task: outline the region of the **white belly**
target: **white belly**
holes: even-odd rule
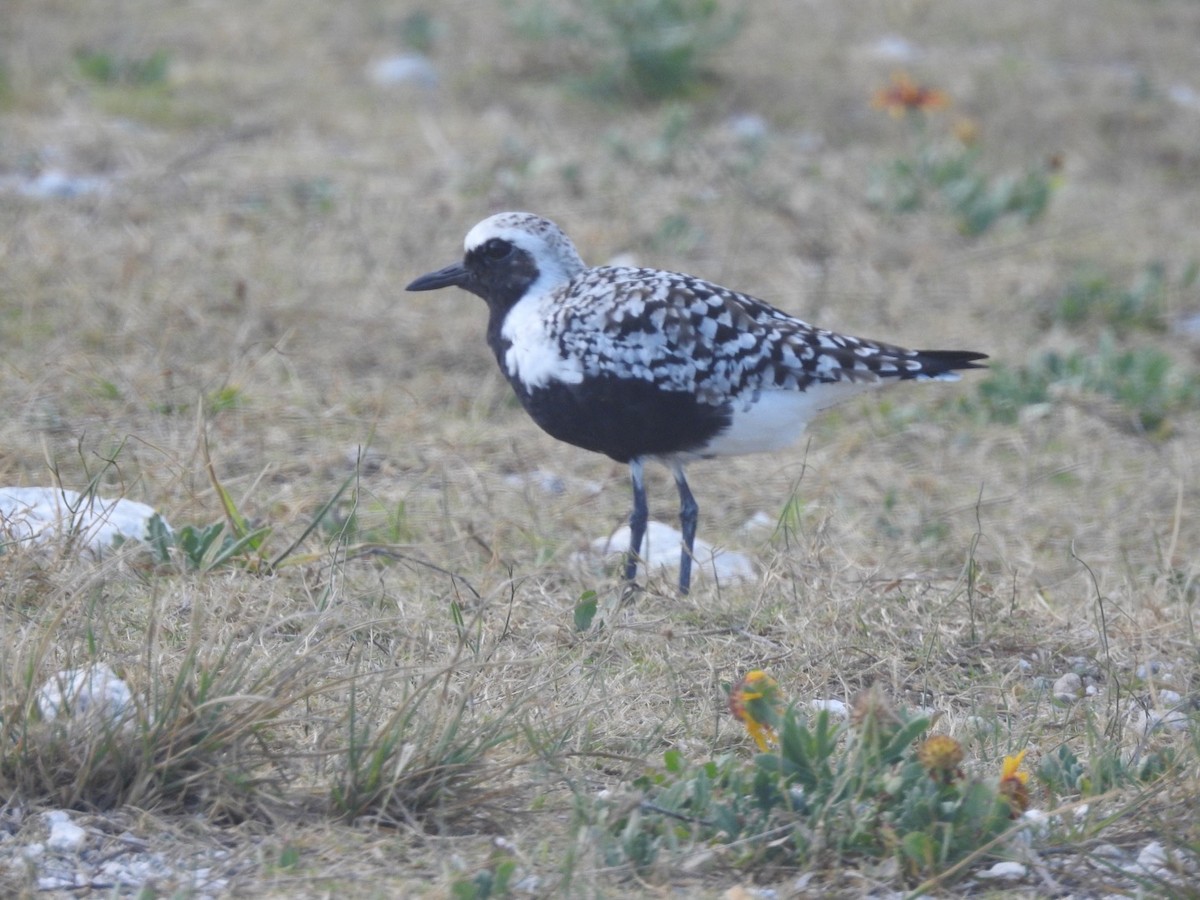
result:
[[[695,455],[702,456],[738,455],[787,449],[798,441],[809,421],[821,411],[877,386],[877,383],[840,382],[815,385],[806,391],[776,390],[764,391],[756,402],[747,408],[735,406],[730,426],[710,441],[708,445]]]

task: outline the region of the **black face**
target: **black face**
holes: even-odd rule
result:
[[[501,238],[493,238],[467,253],[462,263],[457,263],[417,279],[407,286],[408,291],[424,291],[456,286],[480,296],[493,308],[506,310],[516,303],[539,275],[539,271],[530,253]]]

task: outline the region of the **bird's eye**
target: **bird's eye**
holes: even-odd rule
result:
[[[496,238],[490,240],[483,246],[484,255],[490,260],[495,261],[501,261],[509,257],[512,253],[514,248],[510,242]]]

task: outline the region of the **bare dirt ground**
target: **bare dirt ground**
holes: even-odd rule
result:
[[[404,294],[410,279],[454,260],[467,228],[491,212],[522,208],[556,219],[595,265],[621,255],[744,290],[825,327],[912,346],[980,349],[1008,372],[1034,366],[1045,353],[1091,355],[1109,343],[1165,354],[1175,380],[1195,378],[1200,287],[1187,274],[1200,257],[1200,8],[1194,2],[749,3],[745,30],[708,60],[714,76],[682,101],[634,102],[573,89],[573,55],[515,35],[504,4],[405,4],[67,2],[7,0],[0,28],[0,485],[54,485],[151,503],[177,528],[224,519],[204,455],[242,514],[272,529],[267,556],[287,549],[357,468],[351,489],[272,575],[227,566],[202,574],[54,558],[10,547],[0,558],[3,685],[30,685],[81,659],[105,659],[139,692],[177,674],[192,648],[216,667],[229,648],[268,684],[288,659],[313,661],[334,681],[352,671],[377,675],[380,705],[460,659],[466,628],[487,657],[451,690],[476,716],[509,715],[536,748],[509,741],[492,753],[489,789],[398,826],[310,811],[188,814],[147,795],[118,809],[80,812],[95,834],[130,833],[175,865],[148,889],[183,896],[445,896],[502,857],[515,859],[526,894],[718,896],[757,877],[730,867],[665,868],[634,878],[571,824],[575,798],[623,785],[674,746],[697,758],[745,745],[720,685],[766,667],[792,700],[843,699],[877,684],[897,703],[936,711],[981,770],[1023,747],[1031,760],[1099,733],[1139,754],[1170,745],[1185,759],[1170,786],[1090,835],[1131,852],[1163,834],[1200,848],[1193,689],[1200,538],[1200,417],[1192,394],[1146,426],[1134,401],[1064,380],[1006,420],[986,411],[979,373],[958,384],[903,387],[836,410],[811,427],[811,442],[787,454],[694,465],[701,538],[752,557],[759,577],[674,596],[672,574],[655,572],[633,604],[620,609],[617,570],[577,555],[623,522],[630,504],[625,467],[551,441],[518,408],[483,342],[483,304],[463,293]],[[1030,223],[1013,214],[971,237],[940,200],[908,213],[871,201],[881,171],[966,120],[984,173],[1046,172],[1055,187],[1044,214]],[[1155,328],[1059,316],[1061,300],[1085,276],[1125,291],[1156,265],[1164,288]],[[321,796],[329,774],[303,764],[344,702],[331,689],[279,727],[297,757],[284,797]],[[950,96],[922,134],[871,105],[872,94],[901,68]],[[850,895],[899,885],[885,873],[827,873],[804,889],[792,871],[765,876],[781,897],[827,886]],[[7,795],[9,847],[36,839],[37,811],[68,804],[59,796]],[[1146,735],[1128,725],[1132,705],[1154,712],[1162,688],[1178,693],[1183,726]],[[431,68],[426,79],[380,84],[371,67],[418,44]],[[163,76],[96,78],[80,59],[149,60],[158,52],[168,61]],[[599,636],[575,633],[572,608],[590,590],[609,615]],[[1074,670],[1093,691],[1075,704],[1051,705],[1045,686]],[[669,475],[651,471],[651,515],[671,522],[677,503]],[[10,867],[0,886],[35,892],[37,872]],[[39,194],[57,174],[95,180]],[[553,492],[522,476],[538,469],[559,476]]]

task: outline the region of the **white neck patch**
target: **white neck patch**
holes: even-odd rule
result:
[[[504,356],[504,366],[509,376],[520,381],[527,389],[541,388],[554,381],[575,385],[584,379],[580,360],[565,357],[558,339],[552,332],[556,309],[553,300],[555,292],[586,268],[572,242],[554,222],[529,213],[509,212],[494,215],[480,222],[469,231],[464,241],[464,249],[468,253],[494,239],[504,240],[531,256],[539,273],[524,295],[507,313],[500,334],[511,345]]]
[[[539,280],[527,294],[512,307],[505,318],[500,334],[510,345],[505,354],[504,365],[509,376],[518,380],[528,389],[542,388],[554,381],[570,384],[579,384],[583,379],[582,363],[577,359],[564,356],[560,343],[547,326],[552,317],[544,301],[549,294],[535,290],[543,279]]]

